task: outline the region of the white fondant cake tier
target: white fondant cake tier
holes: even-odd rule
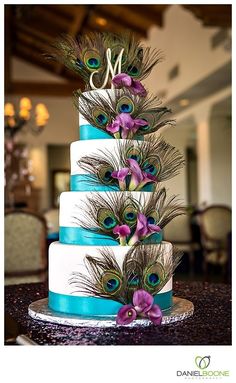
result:
[[[49,290],[57,293],[69,295],[72,294],[82,296],[87,295],[83,293],[74,291],[73,288],[68,282],[73,272],[80,272],[88,276],[88,272],[84,264],[84,259],[87,254],[93,257],[99,257],[101,256],[99,251],[106,248],[103,246],[81,246],[62,244],[58,242],[55,242],[50,245],[49,252]],[[114,254],[116,260],[121,268],[126,253],[132,248],[129,246],[113,246],[109,248]],[[160,293],[166,292],[172,290],[172,277],[163,288]],[[163,240],[161,246],[165,247],[167,252],[171,251],[172,247],[171,243],[165,242]],[[159,247],[160,245],[148,245]]]
[[[118,144],[127,141],[123,139],[100,139],[98,140],[85,140],[72,142],[70,148],[71,171],[71,175],[78,174],[83,174],[86,172],[79,166],[78,162],[82,157],[86,156],[97,155],[102,154],[102,151],[106,150],[113,154],[117,153]],[[132,143],[137,144],[141,141],[136,140],[132,140]]]
[[[100,196],[105,199],[114,197],[119,199],[119,196],[127,195],[127,198],[130,194],[134,198],[140,201],[141,204],[143,204],[150,199],[152,194],[148,192],[128,192],[119,191],[115,192],[63,192],[60,196],[60,205],[59,222],[59,226],[72,227],[76,227],[80,226],[80,225],[76,218],[81,218],[84,209],[89,198],[93,197],[95,194]]]

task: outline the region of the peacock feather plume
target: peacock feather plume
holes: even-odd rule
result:
[[[125,89],[114,89],[111,94],[108,89],[100,93],[92,94],[87,95],[78,90],[74,92],[74,103],[76,107],[83,116],[90,124],[116,138],[133,138],[146,135],[157,131],[161,128],[167,125],[173,125],[175,121],[170,119],[165,119],[163,118],[172,111],[166,107],[160,107],[161,103],[157,96],[149,96],[143,97],[131,94],[129,90]],[[118,120],[119,116],[124,116],[125,113],[128,116],[131,126],[135,127],[137,123],[138,129],[133,130],[131,127],[128,133],[122,130],[122,125],[118,132],[114,134],[111,128]]]
[[[93,184],[103,184],[112,188],[123,190],[141,190],[148,183],[155,184],[171,178],[178,174],[180,169],[184,166],[184,159],[180,152],[172,146],[164,141],[162,137],[158,137],[148,141],[118,140],[116,145],[115,150],[101,149],[96,153],[82,157],[77,163],[86,173],[93,176],[90,182]],[[145,182],[141,180],[138,184],[133,186],[131,181],[132,175],[136,171],[131,167],[135,160],[137,171],[142,170]],[[124,180],[119,180],[116,175],[117,171],[129,168],[129,172]]]
[[[134,246],[128,251],[126,262],[123,263],[124,274],[128,276],[128,285],[132,293],[138,289],[143,289],[149,292],[150,294],[155,295],[163,288],[173,275],[176,268],[180,262],[183,253],[174,247],[169,249],[162,245],[155,246],[149,245],[139,245]],[[132,294],[128,294],[132,296]]]
[[[58,61],[77,74],[85,81],[87,90],[90,90],[89,79],[92,72],[97,71],[95,78],[95,87],[100,88],[103,84],[107,67],[106,56],[107,49],[111,48],[111,63],[115,64],[117,58],[122,49],[124,50],[121,65],[121,72],[126,73],[132,77],[140,80],[145,78],[156,64],[160,62],[163,58],[161,52],[157,50],[144,47],[139,40],[136,40],[133,34],[129,32],[124,33],[121,35],[95,32],[79,37],[77,40],[68,35],[64,35],[55,41],[51,48],[52,52],[46,54],[46,57]]]
[[[129,192],[124,193],[110,192],[101,194],[92,192],[93,196],[88,196],[80,213],[79,217],[73,215],[74,222],[88,231],[109,237],[120,243],[120,245],[133,245],[148,240],[148,243],[154,243],[157,241],[152,242],[154,233],[161,231],[171,220],[181,214],[185,214],[185,210],[175,196],[166,199],[166,191],[164,187],[156,192],[148,193],[148,198],[144,198],[142,194],[136,198]],[[140,232],[140,225],[143,227]]]
[[[121,268],[119,265],[112,250],[108,248],[99,251],[99,257],[86,256],[84,261],[87,273],[73,272],[69,279],[69,283],[73,289],[73,293],[80,292],[92,296],[100,297],[117,301],[123,304],[132,303],[132,297],[134,292],[139,289],[144,289],[154,296],[160,292],[172,276],[181,259],[182,253],[175,248],[167,249],[162,245],[155,246],[149,245],[132,246],[125,256]]]

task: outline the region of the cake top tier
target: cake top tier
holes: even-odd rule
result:
[[[66,36],[57,40],[53,45],[53,52],[48,56],[61,62],[67,67],[75,72],[85,81],[86,89],[102,89],[112,87],[111,81],[114,76],[121,73],[127,74],[130,79],[135,81],[133,84],[137,91],[137,85],[136,81],[142,80],[148,76],[154,66],[161,61],[162,57],[161,52],[155,49],[149,47],[145,47],[136,39],[132,33],[125,33],[118,35],[111,33],[91,33],[80,37],[76,40],[70,36]]]

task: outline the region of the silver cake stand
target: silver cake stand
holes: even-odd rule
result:
[[[34,319],[52,323],[71,326],[84,327],[121,327],[116,324],[116,316],[105,316],[87,317],[69,314],[62,313],[51,310],[48,306],[48,299],[44,298],[36,301],[30,304],[28,310],[29,315]],[[183,320],[193,315],[194,309],[193,303],[188,300],[177,297],[173,297],[173,306],[169,309],[163,311],[162,324],[168,324]],[[137,319],[124,327],[147,327],[154,324],[150,320],[146,319]]]

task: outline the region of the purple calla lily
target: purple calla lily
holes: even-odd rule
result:
[[[127,243],[127,236],[129,236],[131,232],[131,231],[128,225],[118,225],[113,229],[113,233],[115,234],[118,234],[121,246],[125,246]]]
[[[141,289],[135,291],[133,295],[133,304],[128,304],[121,307],[117,314],[116,323],[120,325],[125,325],[129,324],[139,316],[148,318],[156,325],[160,325],[162,321],[162,312],[159,306],[153,303],[154,299],[152,295],[145,290]]]
[[[120,309],[117,316],[116,321],[117,324],[124,325],[130,324],[132,321],[136,319],[137,315],[137,314],[132,304],[128,304],[130,305],[125,305],[122,307]]]
[[[147,313],[148,316],[151,321],[156,325],[160,325],[162,321],[162,312],[160,308],[157,304],[153,304],[153,305],[149,311]]]
[[[123,168],[117,171],[113,171],[111,174],[112,177],[116,179],[118,179],[120,190],[126,190],[126,178],[129,173],[129,168]]]
[[[132,138],[135,133],[136,133],[140,126],[144,126],[148,123],[144,120],[140,119],[133,119],[129,113],[120,113],[113,122],[106,127],[106,130],[114,134],[115,138],[120,138],[120,129],[121,131],[121,137],[124,139],[128,138]],[[118,136],[119,133],[119,137]]]
[[[152,182],[152,183],[157,181],[157,178],[146,172],[142,171],[137,161],[131,158],[127,160],[128,165],[131,172],[131,178],[129,186],[129,190],[132,191],[137,190],[135,191],[140,191],[146,184]]]
[[[133,304],[135,309],[137,313],[144,313],[148,312],[151,308],[153,304],[154,299],[152,295],[147,292],[146,290],[142,289],[135,291],[133,295]]]
[[[153,224],[149,224],[147,218],[144,214],[140,213],[138,213],[137,218],[137,223],[135,232],[128,242],[128,245],[131,246],[135,244],[136,242],[141,241],[147,238],[152,234],[156,232],[161,232],[161,228],[157,225]]]
[[[132,94],[142,96],[140,97],[145,97],[147,94],[147,92],[145,88],[141,83],[140,81],[136,80],[135,81],[132,77],[125,73],[120,73],[113,77],[112,82],[115,86],[116,88],[120,88],[124,87],[129,89]]]

